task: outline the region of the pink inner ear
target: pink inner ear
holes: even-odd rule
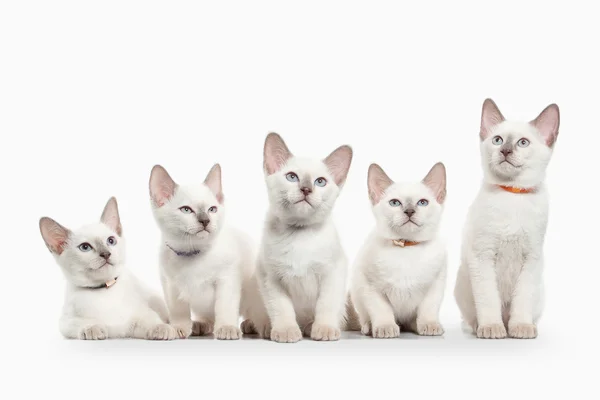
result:
[[[163,167],[157,165],[153,168],[150,179],[150,193],[154,203],[159,207],[163,207],[174,194],[176,187],[175,183],[167,172]]]
[[[332,152],[324,161],[327,166],[329,171],[333,175],[336,185],[340,186],[345,182],[351,163],[353,155],[352,149],[348,146],[344,145],[345,146],[341,146]]]
[[[207,175],[204,182],[206,184],[216,197],[219,203],[222,204],[224,198],[222,190],[221,169],[220,164],[215,164],[211,169]]]
[[[436,197],[436,201],[441,205],[445,201],[446,195],[446,173],[445,166],[441,163],[436,163],[431,169],[427,175],[423,180],[423,183],[431,189],[434,193]]]
[[[264,168],[268,175],[270,175],[280,170],[292,156],[292,154],[287,147],[281,136],[275,133],[270,133],[265,140],[264,151]]]
[[[115,198],[113,196],[107,203],[105,207],[101,217],[101,221],[108,226],[113,230],[120,236],[122,233],[122,229],[120,221],[120,218],[118,210],[118,206]]]
[[[368,176],[368,181],[369,197],[373,205],[378,204],[383,196],[388,187],[394,183],[387,175],[380,166],[376,164],[372,164],[369,169]]]
[[[560,116],[558,106],[555,104],[551,104],[543,110],[537,118],[531,122],[538,130],[548,146],[552,147],[557,138],[560,121]]]
[[[71,232],[50,218],[45,217],[40,220],[40,230],[43,238],[49,250],[59,255],[63,252],[66,243]]]
[[[484,140],[490,135],[492,128],[505,120],[502,114],[497,106],[494,101],[490,99],[486,99],[483,104],[482,111],[480,133],[480,139]]]

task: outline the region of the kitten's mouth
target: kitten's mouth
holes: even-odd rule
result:
[[[308,198],[305,198],[301,200],[294,203],[294,204],[298,204],[304,202],[305,202],[311,207],[313,207],[311,203],[306,199]]]
[[[514,167],[515,168],[519,168],[522,166],[518,166],[514,164],[507,159],[502,160],[499,164],[500,165],[501,165],[506,162],[507,163]]]
[[[411,223],[417,226],[417,227],[421,227],[423,225],[420,225],[415,222],[411,219],[409,218],[406,222],[399,226],[401,227],[409,223]]]

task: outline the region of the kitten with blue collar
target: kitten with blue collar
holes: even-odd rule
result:
[[[110,338],[134,338],[156,340],[171,340],[177,337],[175,329],[168,324],[167,310],[162,299],[148,289],[125,268],[125,244],[116,200],[113,196],[107,203],[102,214],[100,222],[87,225],[72,231],[48,217],[41,218],[39,224],[41,233],[46,245],[56,260],[67,280],[65,301],[59,327],[64,337],[72,339],[99,340]]]

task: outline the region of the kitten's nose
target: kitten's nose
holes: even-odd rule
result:
[[[210,223],[210,219],[206,218],[200,218],[198,219],[199,223],[201,223],[206,229],[206,226]]]
[[[100,253],[100,256],[106,260],[108,260],[110,258],[111,254],[110,252],[104,252]]]
[[[300,189],[305,196],[308,196],[312,191],[312,189],[308,187],[303,187]]]
[[[505,157],[505,158],[514,151],[510,150],[512,149],[507,148],[503,148],[502,150],[501,148],[501,152]]]
[[[415,214],[415,210],[413,209],[408,209],[403,212],[410,218],[413,215]]]

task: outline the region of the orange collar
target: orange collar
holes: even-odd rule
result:
[[[536,191],[536,189],[534,188],[522,188],[507,186],[501,185],[497,185],[497,186],[506,191],[512,193],[521,194],[532,193]]]
[[[410,241],[402,239],[397,239],[399,240],[392,240],[392,243],[396,246],[402,247],[413,246],[421,243],[422,242],[418,242]]]

